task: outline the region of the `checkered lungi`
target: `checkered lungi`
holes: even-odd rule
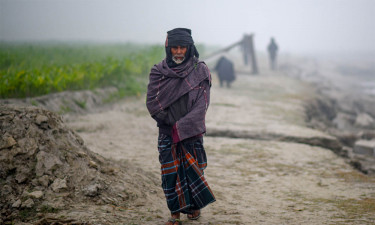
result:
[[[159,159],[161,166],[162,185],[167,202],[168,207],[172,213],[179,212],[186,213],[190,213],[194,210],[200,209],[215,201],[215,198],[204,176],[203,170],[206,168],[207,164],[206,154],[203,145],[203,138],[201,137],[184,140],[176,144],[172,144],[172,137],[164,134],[160,134],[158,140]]]

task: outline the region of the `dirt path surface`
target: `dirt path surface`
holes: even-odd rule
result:
[[[319,138],[327,140],[336,139],[319,131],[307,128],[304,121],[305,117],[303,103],[314,95],[311,87],[301,82],[277,73],[269,73],[257,76],[243,75],[238,76],[231,89],[220,88],[216,79],[213,84],[211,102],[207,116],[207,135],[204,139],[208,158],[208,166],[205,172],[206,177],[216,197],[217,201],[202,210],[202,217],[197,221],[190,221],[183,215],[182,219],[184,224],[375,224],[375,180],[357,171],[330,150],[320,147],[294,142],[294,140]],[[151,180],[155,180],[157,184],[149,184],[144,190],[151,193],[149,198],[129,203],[128,207],[101,206],[68,213],[84,220],[85,216],[97,217],[101,224],[163,224],[170,215],[162,192],[157,147],[157,130],[155,122],[150,118],[143,99],[126,99],[113,106],[90,114],[80,116],[64,115],[64,121],[80,135],[89,149],[107,158],[131,163],[145,171]],[[143,178],[135,174],[134,181]]]

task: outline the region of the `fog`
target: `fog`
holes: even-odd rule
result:
[[[0,41],[95,41],[106,42],[130,42],[163,44],[167,31],[176,27],[186,27],[192,29],[193,37],[196,43],[222,46],[226,46],[241,39],[244,34],[254,34],[255,45],[258,51],[264,51],[271,36],[275,38],[282,52],[299,53],[375,53],[375,1],[371,0],[235,0],[228,1],[222,0],[191,0],[187,1],[149,0],[129,0],[125,1],[115,0],[108,1],[92,0],[23,0],[0,0]]]

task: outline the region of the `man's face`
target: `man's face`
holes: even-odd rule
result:
[[[185,55],[187,51],[187,46],[173,46],[172,48],[171,46],[172,60],[177,64],[181,64],[185,59]]]

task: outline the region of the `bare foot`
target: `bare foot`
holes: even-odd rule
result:
[[[180,214],[179,212],[177,213],[171,214],[171,217],[166,224],[167,225],[178,225],[182,224],[180,222]]]
[[[196,220],[200,217],[201,213],[200,210],[194,210],[192,214],[189,214],[187,215],[188,219],[192,220]]]

